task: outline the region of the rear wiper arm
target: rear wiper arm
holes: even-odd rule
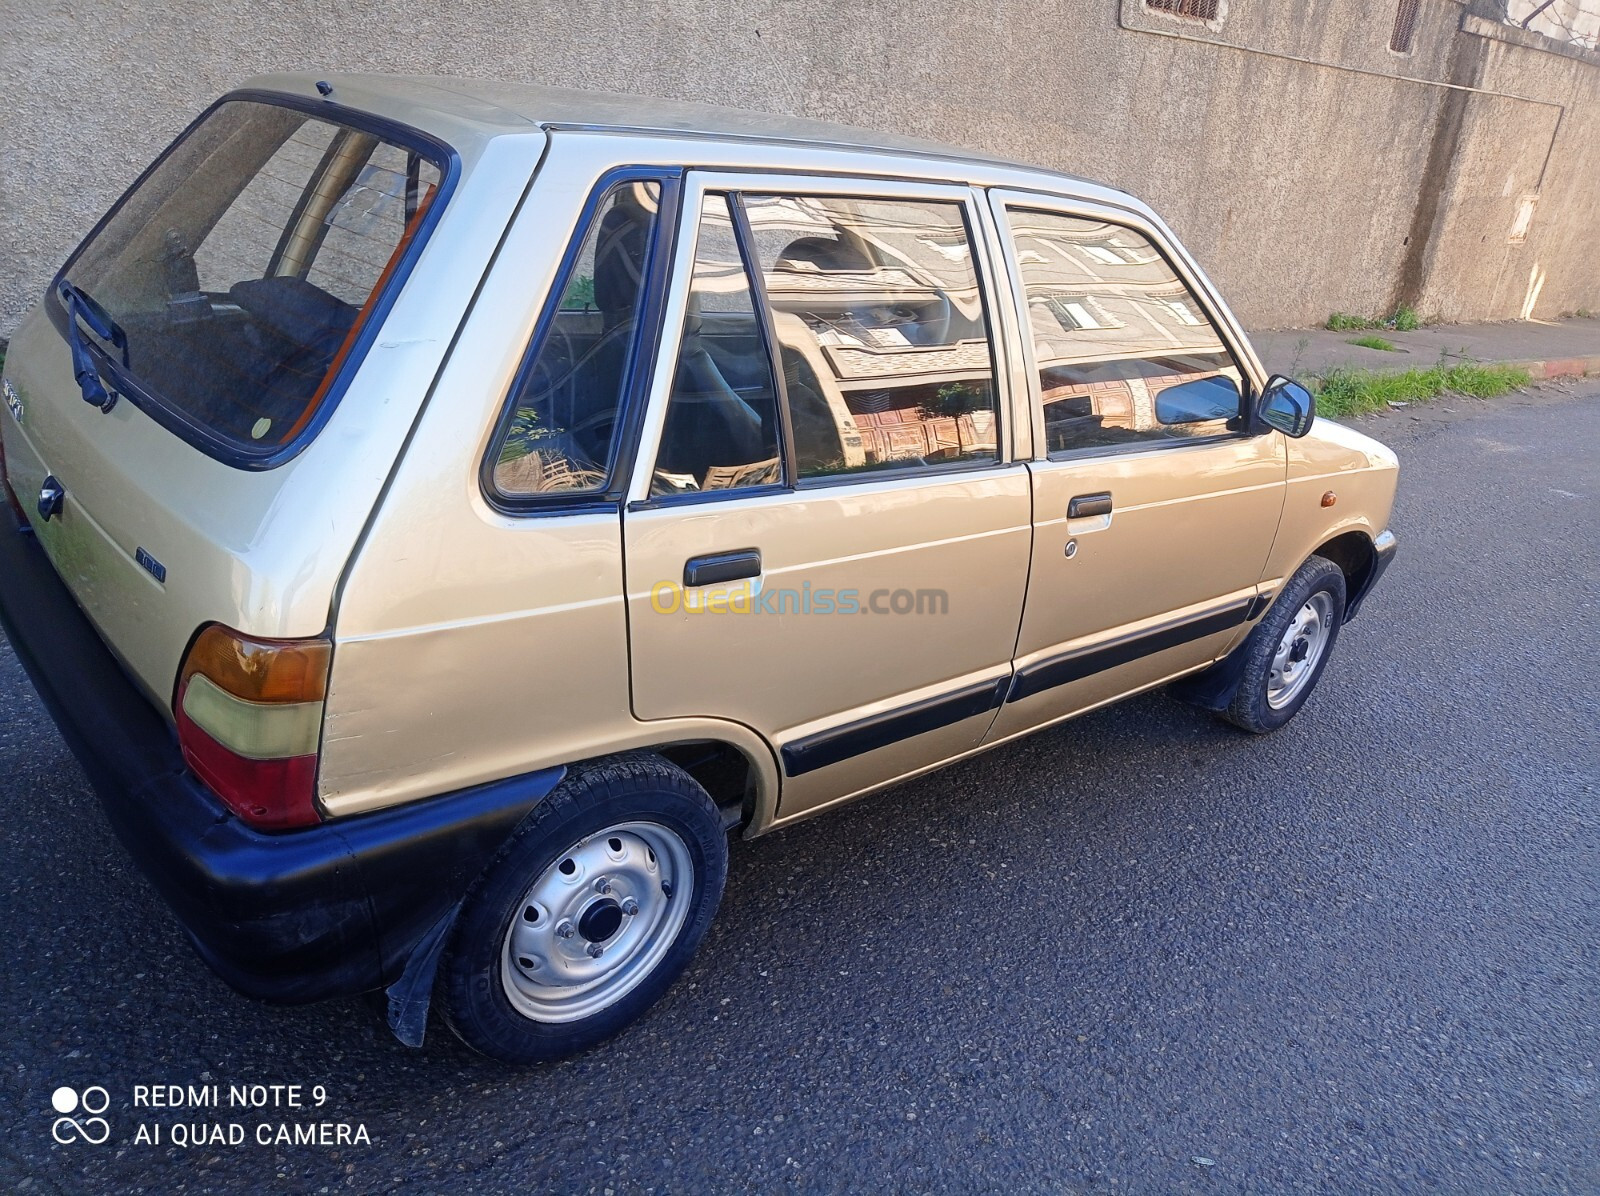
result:
[[[58,294],[67,312],[67,336],[71,353],[74,375],[84,399],[107,413],[113,408],[118,398],[117,390],[108,390],[101,379],[93,358],[79,328],[80,320],[96,335],[120,350],[123,369],[131,368],[126,333],[100,304],[84,291],[63,279],[58,285]]]

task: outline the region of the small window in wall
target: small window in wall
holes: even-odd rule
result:
[[[1402,54],[1408,54],[1412,51],[1419,5],[1420,0],[1398,0],[1394,24],[1389,45],[1391,51]]]
[[[1218,18],[1219,0],[1145,0],[1145,4],[1148,9],[1203,21],[1212,21]]]
[[[1208,437],[1230,432],[1241,413],[1242,374],[1199,302],[1152,243],[1134,229],[1059,214],[1011,208],[1009,218],[1027,302],[1048,450],[1051,454]],[[1127,252],[1103,253],[1109,244]]]

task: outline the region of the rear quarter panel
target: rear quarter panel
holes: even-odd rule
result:
[[[593,157],[570,160],[553,148],[505,238],[346,579],[338,610],[319,788],[330,813],[346,814],[431,795],[593,754],[592,743],[613,745],[631,722],[619,514],[610,512],[511,517],[493,510],[479,490],[479,464],[590,187],[611,162]]]

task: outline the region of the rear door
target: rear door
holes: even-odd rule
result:
[[[986,255],[972,192],[962,187],[787,176],[735,176],[693,172],[686,178],[684,216],[664,339],[624,526],[634,709],[638,717],[712,716],[744,722],[778,746],[784,778],[778,817],[791,818],[979,746],[1007,685],[1030,556],[1029,472],[1009,452]]]
[[[1010,697],[989,735],[992,742],[1168,679],[1216,659],[1241,637],[1262,608],[1258,587],[1284,502],[1286,457],[1280,434],[1247,434],[1242,414],[1261,373],[1225,311],[1210,301],[1195,272],[1159,228],[1128,211],[1023,193],[993,194],[1023,328],[1034,410],[1034,535],[1030,581]]]

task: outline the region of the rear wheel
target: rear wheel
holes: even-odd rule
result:
[[[1238,687],[1223,717],[1237,726],[1257,734],[1273,731],[1288,722],[1305,702],[1320,677],[1336,643],[1344,615],[1346,592],[1344,573],[1335,563],[1314,555],[1286,583],[1283,592],[1241,647],[1245,660]]]
[[[654,756],[630,755],[575,768],[518,830],[465,900],[442,971],[444,1017],[456,1035],[479,1052],[513,1064],[552,1059],[586,1048],[621,1030],[658,1000],[692,957],[720,902],[727,866],[727,843],[719,811],[704,790],[682,770]]]

